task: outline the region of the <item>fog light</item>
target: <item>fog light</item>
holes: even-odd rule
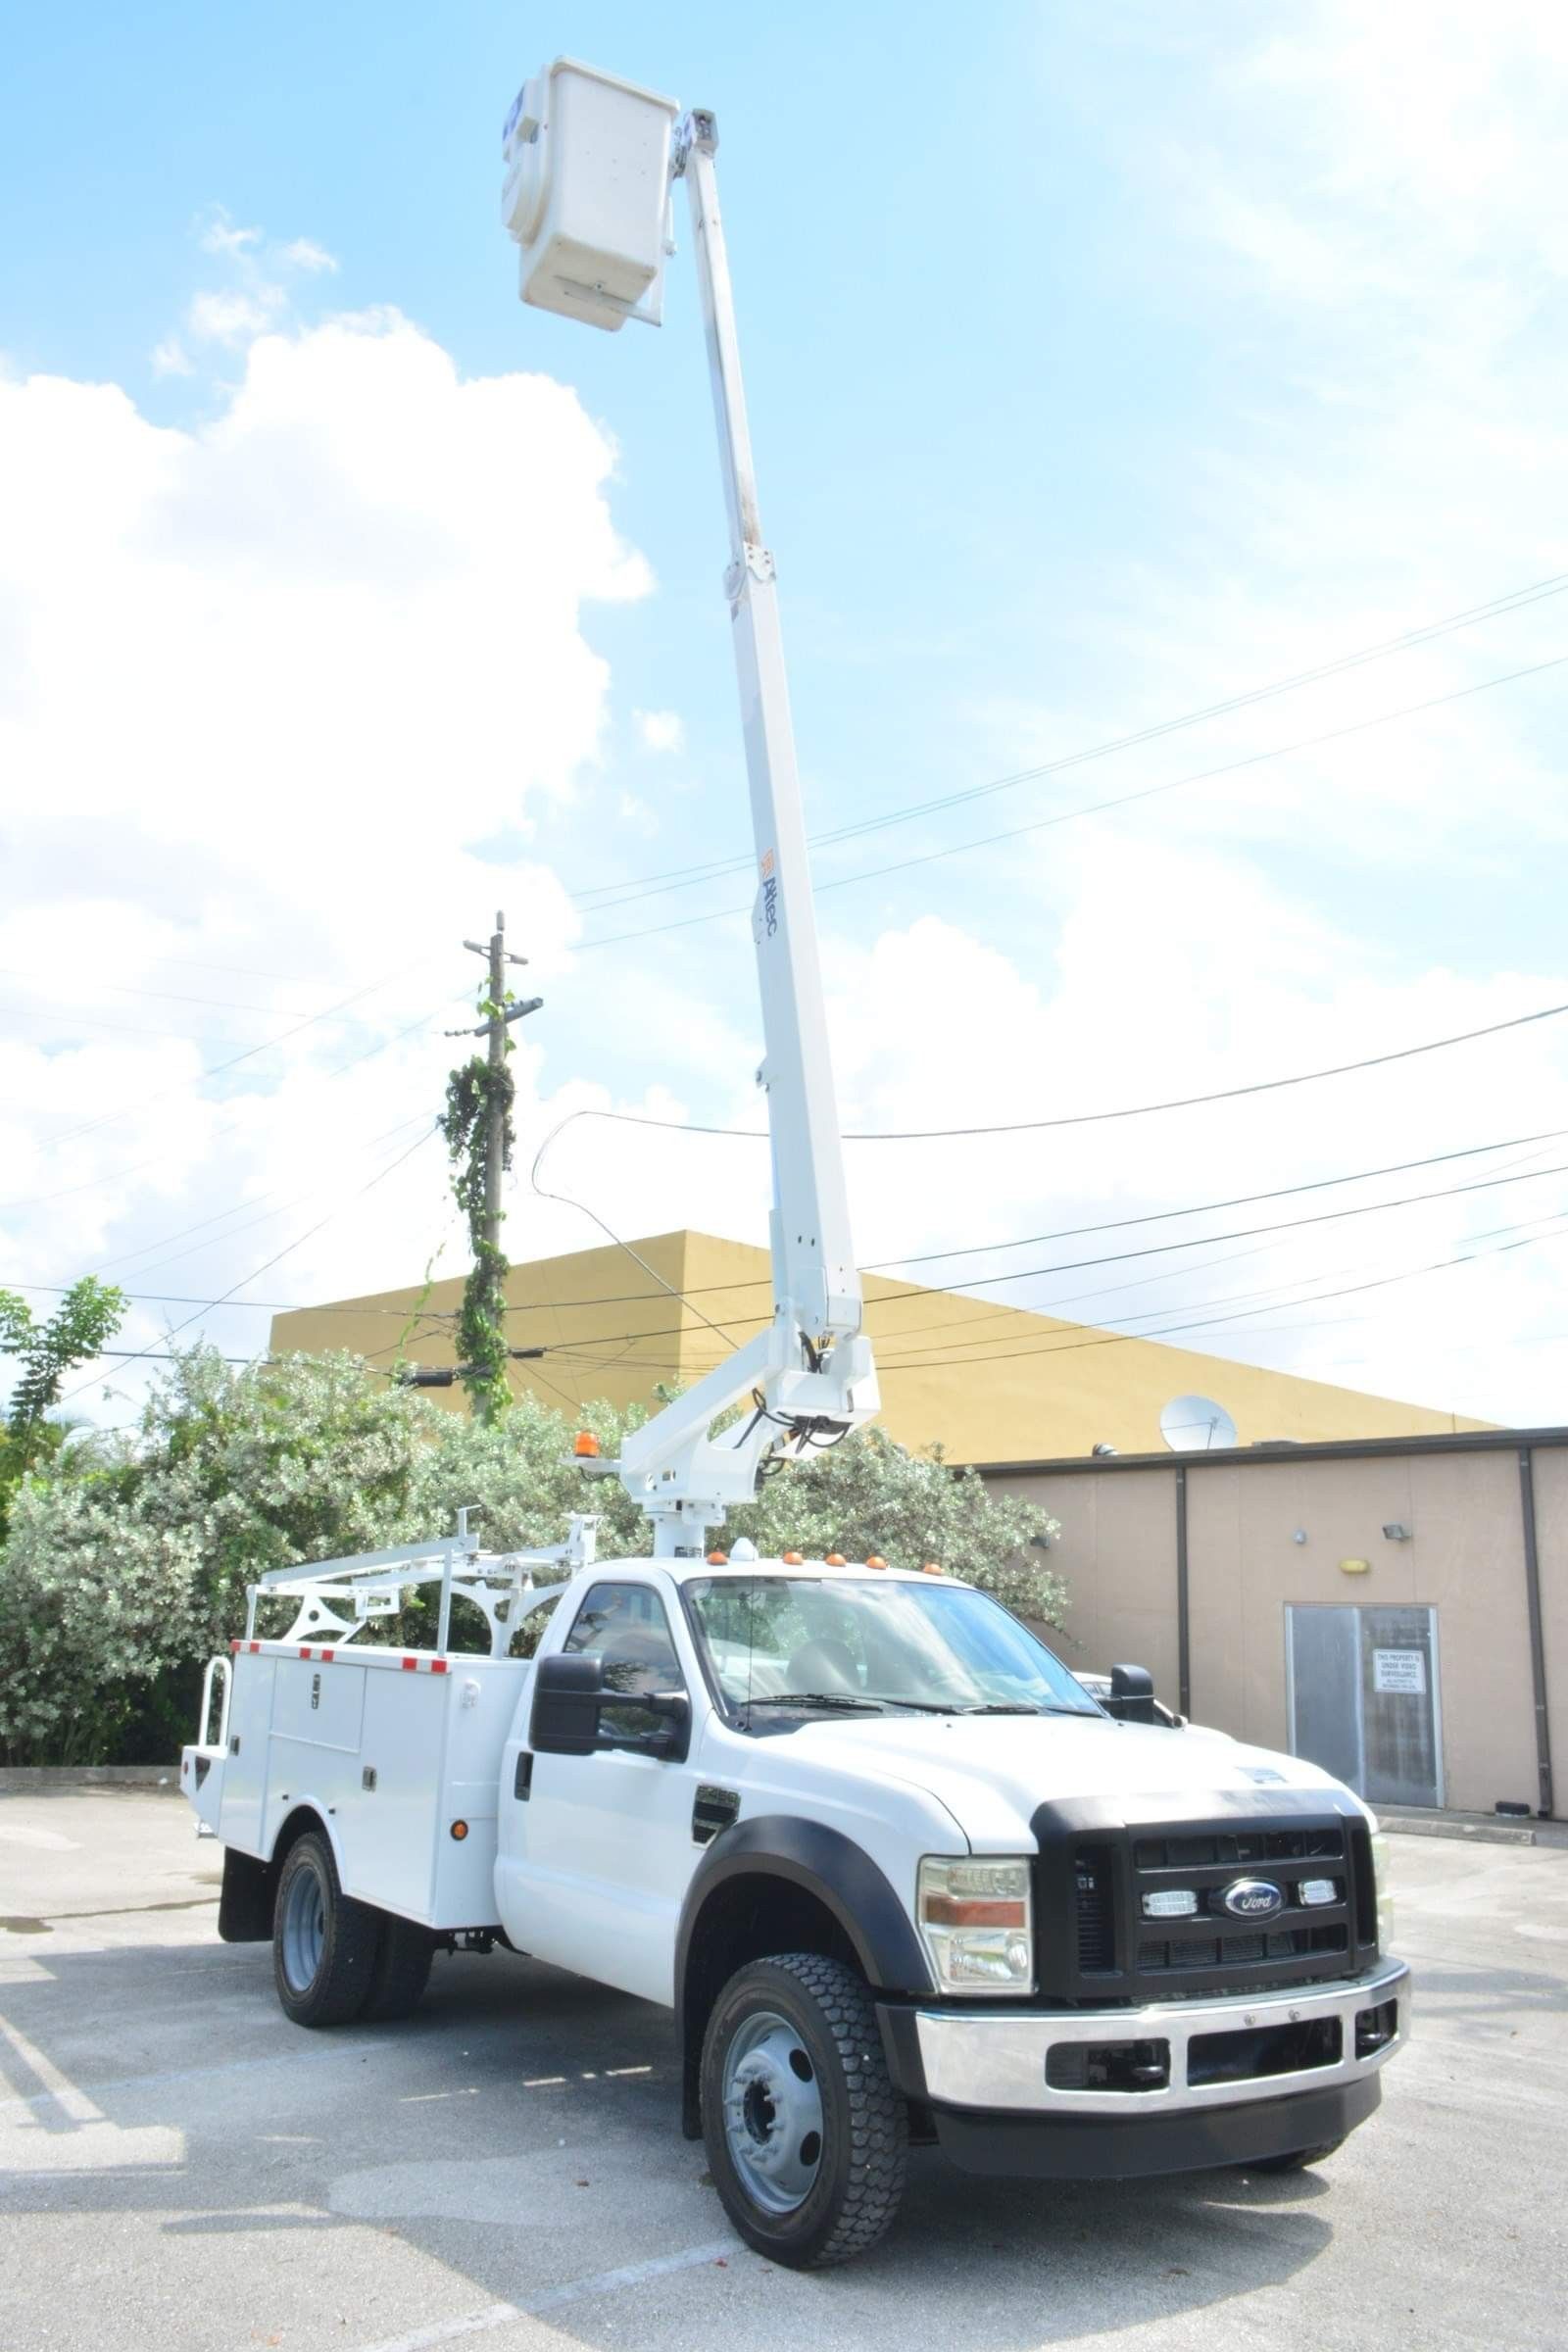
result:
[[[1192,1889],[1171,1889],[1145,1894],[1142,1907],[1145,1916],[1151,1918],[1170,1918],[1196,1916],[1199,1907],[1198,1894]]]
[[[1298,1902],[1305,1907],[1318,1907],[1337,1903],[1341,1898],[1339,1883],[1331,1879],[1312,1879],[1300,1883],[1298,1888]]]

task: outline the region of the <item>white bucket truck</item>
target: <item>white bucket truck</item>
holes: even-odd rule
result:
[[[691,207],[732,540],[728,573],[759,868],[755,921],[774,1171],[772,1325],[627,1441],[615,1473],[649,1514],[649,1557],[596,1561],[589,1517],[552,1554],[485,1555],[466,1529],[420,1546],[282,1572],[251,1590],[246,1636],[210,1668],[200,1743],[183,1751],[183,1787],[225,1851],[220,1934],[273,1942],[278,1998],[303,2027],[405,2016],[420,1998],[436,1951],[502,1944],[674,2009],[683,2056],[682,2128],[705,2140],[716,2188],[743,2238],[782,2263],[829,2264],[871,2245],[895,2216],[911,2139],[981,2175],[1117,2178],[1236,2164],[1286,2169],[1326,2154],[1379,2103],[1381,2069],[1406,2034],[1407,1970],[1386,1952],[1376,1823],[1352,1793],[1307,1762],[1155,1726],[1147,1675],[1119,1668],[1104,1706],[991,1598],[938,1572],[710,1548],[769,1458],[799,1457],[866,1422],[878,1405],[846,1204],[770,554],[761,542],[715,187],[713,120],[564,59],[526,85],[507,124],[505,219],[520,245],[523,299],[610,328],[660,316],[670,188],[684,178]],[[434,1649],[393,1647],[375,1634],[419,1583],[440,1590]],[[450,1647],[453,1608],[484,1617],[485,1654]]]

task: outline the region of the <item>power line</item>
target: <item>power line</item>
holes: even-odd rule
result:
[[[108,981],[94,981],[94,989],[159,1001],[197,1005],[206,1008],[255,1013],[273,1018],[293,1012],[296,1008],[247,1004],[229,1000],[220,1000]],[[330,1008],[308,1016],[313,1022],[354,1026],[362,1025],[350,1016],[340,1016]],[[0,966],[0,973],[29,981],[36,976],[24,967]],[[70,1018],[68,1013],[56,1017]],[[344,1002],[356,1002],[357,997]]]
[[[75,1126],[48,1139],[51,1149],[103,1128],[130,1111],[167,1099],[171,1094],[185,1091],[185,1083],[201,1084],[299,1035],[389,984],[400,975],[398,971],[354,992],[324,1011],[305,1017],[275,1037],[268,1039],[197,1073],[194,1080],[164,1089],[136,1103]]]
[[[1267,1238],[1260,1245],[1151,1273],[1143,1272],[1128,1282],[1110,1285],[1099,1283],[1089,1289],[1031,1300],[1027,1306],[998,1304],[989,1311],[941,1318],[917,1327],[901,1322],[896,1333],[889,1335],[903,1342],[924,1332],[951,1332],[1012,1319],[1021,1313],[1056,1317],[1062,1308],[1118,1296],[1130,1290],[1147,1290],[1158,1284],[1180,1278],[1195,1270],[1203,1274],[1253,1257],[1272,1254],[1277,1245]],[[1200,1249],[1225,1237],[1201,1236],[1192,1246]],[[1170,1311],[1168,1304],[1138,1310],[1141,1315]],[[937,1290],[913,1294],[931,1299],[949,1295]],[[1263,1293],[1250,1296],[1272,1296],[1279,1286],[1276,1281]],[[956,1341],[955,1347],[986,1344],[982,1342]],[[1093,1319],[1099,1324],[1108,1320],[1098,1312]],[[902,1304],[906,1299],[896,1297],[889,1303]],[[1504,1166],[1518,1166],[1517,1160]]]
[[[937,1251],[868,1262],[863,1271],[874,1272],[886,1267],[981,1254],[1125,1230],[1283,1199],[1301,1196],[1492,1153],[1559,1140],[1568,1129],[1557,1129],[1496,1140],[1486,1145],[1455,1149],[1397,1163],[1386,1163],[1375,1167],[1205,1202],[984,1244],[954,1247]],[[543,1306],[570,1308],[657,1299],[673,1295],[684,1297],[710,1292],[770,1289],[770,1275],[731,1284],[691,1286],[691,1293],[674,1294],[664,1285],[659,1291],[546,1301]],[[306,1313],[362,1315],[378,1314],[405,1316],[411,1311],[408,1306],[383,1306],[372,1303],[326,1303],[246,1300],[240,1305],[281,1313]],[[192,1295],[126,1292],[125,1296],[135,1303],[209,1305],[215,1301]],[[64,1296],[71,1284],[14,1281],[0,1286]],[[916,1286],[872,1304],[895,1303],[903,1297],[942,1296],[941,1288]],[[415,1122],[402,1121],[368,1141],[371,1146]],[[1221,1234],[1199,1236],[1193,1247],[1231,1238]],[[458,1310],[427,1308],[421,1311],[432,1317],[444,1317]],[[542,1311],[527,1303],[508,1308],[511,1313]],[[1003,1313],[1040,1310],[1004,1308]],[[614,1335],[619,1339],[653,1335]],[[1425,1199],[1444,1197],[1440,1194],[1415,1197]],[[220,1217],[233,1213],[231,1209],[218,1212]],[[1371,1203],[1373,1207],[1401,1203]],[[165,1242],[147,1247],[162,1248]]]
[[[970,1278],[934,1290],[925,1286],[910,1286],[868,1302],[873,1307],[893,1305],[911,1298],[928,1298],[1068,1272],[1117,1265],[1219,1243],[1293,1232],[1386,1210],[1396,1209],[1568,1173],[1568,1162],[1548,1168],[1494,1178],[1308,1216],[1100,1255]],[[574,1336],[573,1346],[586,1347],[684,1336],[685,1325],[656,1327],[645,1331]],[[731,1318],[738,1323],[759,1325],[770,1319],[766,1314],[740,1313]],[[596,1303],[586,1300],[551,1302],[556,1305]],[[1025,1312],[1047,1311],[1026,1306],[1012,1311]],[[731,1334],[722,1330],[717,1334],[730,1344]],[[658,1298],[658,1294],[637,1294],[636,1298]],[[713,1285],[708,1289],[725,1289],[738,1286]],[[679,1294],[689,1302],[690,1294]]]
[[[1131,1228],[1313,1193],[1502,1151],[1559,1140],[1568,1129],[1557,1129],[1438,1153],[1411,1160],[1193,1205],[1004,1241],[938,1250],[870,1262],[867,1271],[993,1252]]]
[[[124,1182],[152,1167],[183,1155],[177,1147],[169,1149],[114,1172],[68,1187],[53,1189],[44,1195],[17,1198],[0,1203],[0,1213],[42,1204],[52,1204],[81,1193]],[[394,1047],[418,1030],[426,1029],[439,1006],[427,1007],[416,1019],[321,1074],[331,1079]],[[241,1124],[241,1112],[216,1122],[209,1141]],[[67,1138],[49,1138],[51,1148]]]
[[[133,1260],[154,1260],[138,1266],[135,1279],[147,1279],[159,1271],[220,1242],[226,1245],[261,1223],[272,1220],[326,1188],[320,1181],[279,1201],[274,1199],[280,1187],[247,1200],[236,1201],[218,1213],[98,1265],[93,1271],[103,1278],[113,1266],[126,1266]],[[424,1113],[400,1120],[347,1150],[368,1152],[424,1122]],[[213,1225],[235,1217],[245,1207],[257,1212],[229,1225],[220,1237],[211,1233]],[[274,1200],[273,1207],[262,1208],[261,1201]],[[185,1242],[184,1249],[170,1248],[174,1242]],[[192,1242],[186,1237],[194,1233],[203,1237]],[[195,1303],[181,1298],[180,1303]]]
[[[1047,1343],[960,1360],[934,1349],[908,1350],[909,1362],[879,1351],[878,1364],[890,1372],[938,1369],[968,1369],[968,1365],[1005,1361],[1077,1351],[1081,1348],[1142,1341],[1158,1342],[1172,1336],[1232,1323],[1286,1305],[1313,1304],[1388,1287],[1543,1242],[1568,1238],[1568,1231],[1530,1235],[1525,1228],[1546,1221],[1562,1226],[1568,1218],[1568,1209],[1490,1231],[1474,1238],[1483,1242],[1498,1235],[1521,1234],[1526,1238],[1501,1244],[1494,1250],[1475,1250],[1450,1258],[1286,1300],[1280,1291],[1298,1289],[1322,1276],[1305,1276],[1259,1293],[1231,1295],[1232,1299],[1253,1298],[1261,1302],[1224,1314],[1191,1317],[1149,1331],[1110,1331],[1093,1328],[1085,1338],[1054,1338]],[[1311,1330],[1343,1318],[1275,1327],[1283,1331]],[[679,1364],[656,1365],[639,1356],[638,1369],[691,1369]],[[1148,1309],[1126,1320],[1146,1320],[1149,1314],[1167,1310]],[[1204,1304],[1224,1304],[1225,1300],[1210,1300]]]
[[[321,1219],[211,1302],[211,1308],[226,1303],[238,1292],[314,1237],[341,1211],[392,1174],[438,1132],[433,1126],[386,1166],[339,1203]],[[62,1403],[68,1402],[109,1375],[96,1372],[60,1399]],[[163,1336],[170,1341],[199,1319],[203,1309],[183,1319]],[[144,1350],[128,1359],[133,1361],[150,1351]]]
[[[1248,1314],[1270,1311],[1266,1305],[1164,1326],[1157,1331],[1137,1333],[1106,1333],[1059,1344],[998,1352],[989,1356],[968,1358],[964,1367],[1040,1355],[1073,1352],[1086,1348],[1126,1344],[1136,1341],[1158,1341],[1172,1335],[1244,1320]],[[1320,1293],[1292,1303],[1317,1303],[1387,1287],[1548,1241],[1568,1238],[1568,1229],[1554,1234],[1537,1235],[1499,1245],[1495,1250],[1471,1251],[1394,1274]],[[937,1354],[918,1362],[889,1362],[886,1368],[890,1373],[946,1367],[948,1360]],[[1568,1215],[1568,1211],[1558,1211],[1559,1219]],[[1520,1228],[1500,1228],[1503,1233]]]
[[[1127,750],[1402,651],[1410,650],[1451,630],[1502,615],[1562,592],[1568,585],[1568,573],[1556,575],[1363,649],[1200,709],[972,787],[901,808],[812,837],[812,848],[824,847],[995,794]],[[587,886],[570,894],[580,902],[598,898],[597,911],[695,882],[749,870],[752,860],[746,853],[613,884]]]
[[[1011,828],[814,884],[816,896],[1030,835],[1084,816],[1104,813],[1298,753],[1356,736],[1521,679],[1536,676],[1568,663],[1566,654],[1377,715],[1112,798],[1054,813]],[[749,907],[727,907],[619,934],[602,935],[575,943],[576,954],[745,915]]]
[[[842,1139],[846,1143],[916,1142],[977,1138],[1093,1125],[1197,1107],[1242,1099],[1382,1067],[1556,1018],[1568,1012],[1566,1002],[1460,1033],[1339,1064],[1194,1096],[1048,1118],[904,1131],[846,1131]],[[576,1120],[596,1118],[666,1131],[766,1142],[766,1131],[661,1119],[651,1115],[584,1107],[567,1115],[546,1140],[552,1142]]]

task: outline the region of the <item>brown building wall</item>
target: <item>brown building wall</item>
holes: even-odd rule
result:
[[[1161,1693],[1174,1693],[1179,1680],[1175,1608],[1176,1552],[1172,1475],[1158,1467],[1110,1479],[1087,1473],[1052,1480],[999,1481],[1044,1505],[1060,1521],[1061,1533],[1050,1552],[1050,1565],[1069,1586],[1070,1605],[1064,1626],[1049,1639],[1068,1666],[1098,1673],[1116,1661],[1147,1664]]]
[[[1186,1471],[1192,1715],[1265,1747],[1290,1748],[1287,1608],[1413,1604],[1436,1609],[1437,1682],[1445,1802],[1456,1809],[1490,1811],[1500,1800],[1537,1806],[1539,1783],[1517,1447],[1350,1455],[1303,1450],[1280,1458],[1006,1471],[995,1482],[1045,1505],[1063,1526],[1051,1559],[1072,1588],[1065,1629],[1055,1643],[1069,1664],[1103,1673],[1118,1659],[1147,1663],[1168,1703],[1178,1701],[1176,1526],[1178,1476]],[[1568,1446],[1534,1447],[1544,1635],[1559,1815],[1568,1768]],[[1386,1523],[1408,1528],[1408,1541],[1385,1538]],[[1366,1560],[1365,1573],[1347,1573],[1341,1560]]]

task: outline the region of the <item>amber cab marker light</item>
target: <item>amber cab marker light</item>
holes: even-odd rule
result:
[[[824,1555],[824,1565],[836,1567],[847,1564],[845,1556],[835,1551]]]
[[[579,1458],[597,1458],[601,1453],[600,1440],[590,1432],[583,1431],[576,1434],[573,1446],[574,1455]]]
[[[922,1564],[922,1573],[929,1575],[940,1575],[944,1573],[940,1564],[933,1561],[928,1561]]]
[[[727,1555],[723,1550],[715,1549],[707,1554],[707,1562],[710,1565],[718,1565],[727,1564]]]
[[[787,1565],[798,1565],[803,1564],[803,1555],[797,1551],[785,1551],[781,1556],[781,1563]]]
[[[453,1839],[460,1841],[466,1839],[468,1834],[468,1826],[466,1820],[459,1819],[452,1822],[450,1826],[450,1834]]]
[[[886,1559],[880,1555],[869,1554],[864,1563],[867,1569],[880,1570],[885,1570],[887,1566]]]

